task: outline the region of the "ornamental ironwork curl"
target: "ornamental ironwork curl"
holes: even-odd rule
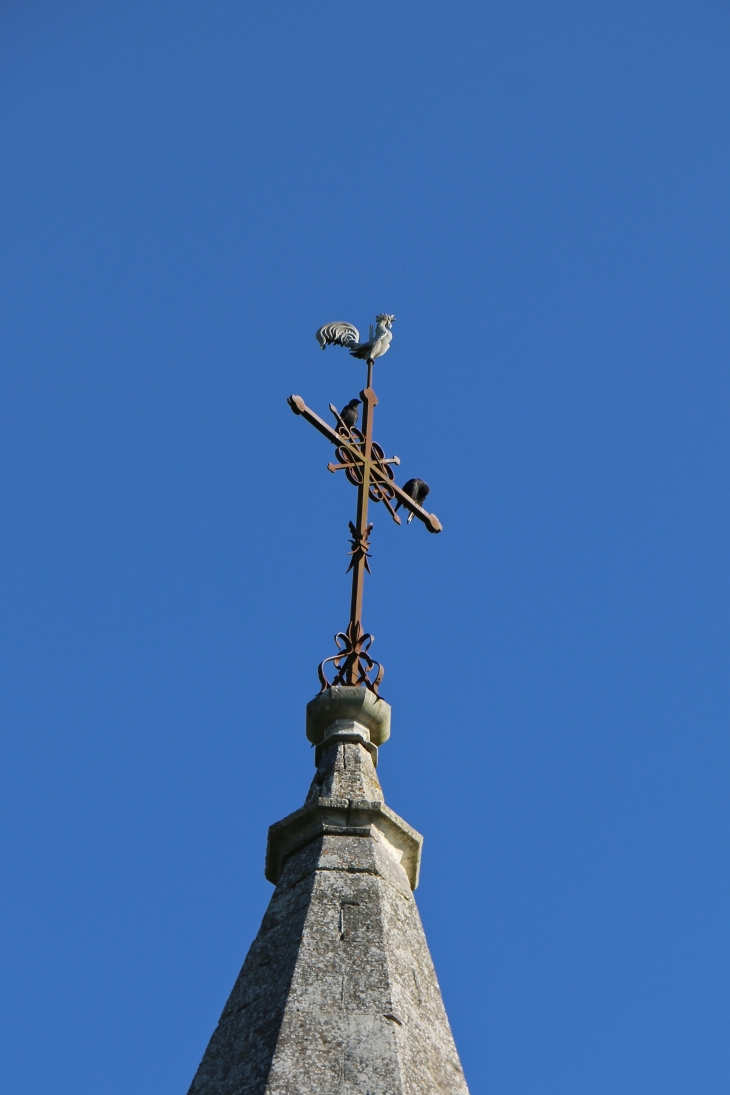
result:
[[[338,653],[323,660],[317,668],[322,691],[337,685],[353,684],[366,687],[376,695],[384,674],[384,667],[368,653],[374,638],[371,634],[364,632],[359,622],[352,621],[345,632],[340,632],[333,637],[338,648]],[[331,682],[327,677],[324,668],[328,663],[333,663],[336,673]]]
[[[400,463],[398,457],[387,458],[381,446],[376,442],[372,442],[370,459],[371,469],[368,496],[373,502],[383,502],[397,524],[401,524],[400,518],[391,504],[396,496],[391,484],[394,480],[394,473],[391,465]],[[355,428],[349,428],[342,424],[337,430],[337,434],[349,443],[336,447],[335,452],[337,463],[331,462],[326,466],[332,473],[343,469],[349,482],[358,487],[363,486],[364,452],[365,441],[360,431]]]
[[[391,504],[396,495],[389,483],[394,480],[394,474],[391,464],[400,462],[398,458],[386,458],[383,450],[378,443],[373,442],[371,448],[371,457],[376,475],[371,480],[369,488],[369,498],[375,502],[383,502],[397,524],[401,524],[400,518],[395,511]]]

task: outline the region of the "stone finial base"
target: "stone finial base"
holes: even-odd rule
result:
[[[347,733],[358,735],[366,745],[375,746],[374,760],[377,764],[377,747],[383,744],[390,736],[391,708],[387,702],[365,687],[335,685],[321,692],[307,704],[306,717],[306,732],[308,740],[319,747],[325,740],[336,734]]]

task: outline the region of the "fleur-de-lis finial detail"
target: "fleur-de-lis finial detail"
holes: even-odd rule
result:
[[[347,570],[348,574],[359,561],[362,557],[364,560],[364,566],[367,572],[371,574],[369,563],[370,556],[369,551],[370,545],[369,540],[369,536],[373,528],[373,523],[369,524],[364,533],[361,533],[352,522],[348,522],[351,534],[351,550],[348,554],[352,557]]]

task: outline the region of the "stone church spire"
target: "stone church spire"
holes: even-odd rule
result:
[[[336,636],[337,652],[319,664],[320,694],[307,705],[307,736],[315,747],[316,773],[304,805],[269,829],[265,875],[276,887],[264,919],[195,1076],[188,1095],[469,1095],[412,892],[418,884],[422,837],[386,805],[376,772],[378,749],[390,735],[391,708],[378,693],[384,670],[369,652],[374,638],[362,628],[363,581],[370,568],[368,502],[381,503],[398,526],[400,507],[436,535],[443,529],[438,517],[422,508],[430,487],[417,477],[398,487],[393,470],[400,458],[388,457],[373,438],[373,418],[378,399],[372,387],[373,363],[389,349],[394,315],[377,315],[377,328],[364,343],[353,324],[331,323],[316,332],[320,345],[339,344],[367,362],[367,387],[340,412],[332,405],[334,428],[309,409],[302,398],[292,394],[288,404],[334,446],[337,463],[327,464],[330,472],[342,471],[357,490],[356,522],[350,522],[352,593],[348,628]],[[358,404],[363,408],[362,430],[357,428]]]
[[[385,805],[376,770],[378,748],[390,733],[390,706],[365,687],[335,686],[316,697],[307,707],[307,735],[316,747],[317,770],[303,807],[270,827],[265,874],[277,887],[189,1091],[191,1095],[469,1095],[412,891],[418,882],[422,837]]]

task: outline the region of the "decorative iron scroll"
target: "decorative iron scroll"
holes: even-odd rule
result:
[[[373,635],[363,632],[360,622],[354,621],[349,624],[347,631],[338,633],[334,638],[338,649],[338,653],[323,660],[317,668],[322,691],[336,685],[353,684],[366,687],[376,695],[384,674],[384,667],[369,655],[368,650],[374,639]],[[328,680],[323,667],[332,661],[336,673],[332,681]],[[373,680],[372,674],[377,666],[377,672]]]

